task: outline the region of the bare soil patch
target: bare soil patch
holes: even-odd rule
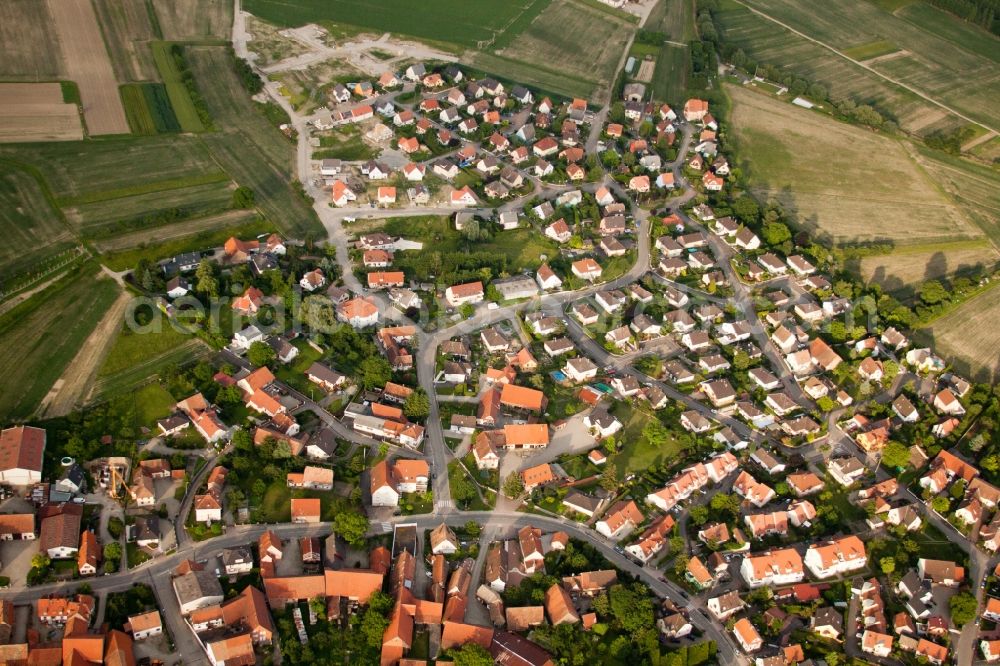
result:
[[[656,61],[651,59],[648,60],[644,59],[641,63],[636,78],[637,80],[648,84],[652,79],[655,71]]]
[[[840,123],[815,111],[804,110],[765,94],[734,86],[726,86],[733,102],[732,122],[743,153],[753,157],[746,163],[755,192],[781,202],[801,227],[839,243],[882,240],[901,245],[982,238],[982,232],[938,186],[929,173],[910,156],[900,143],[855,126]]]
[[[47,0],[63,55],[65,69],[68,78],[76,82],[80,90],[83,110],[88,132],[92,135],[125,134],[130,131],[118,89],[118,85],[108,52],[106,48],[93,6],[89,0]]]
[[[77,106],[63,103],[61,87],[58,83],[0,83],[0,142],[80,140],[84,137]]]
[[[942,278],[961,273],[965,270],[978,266],[992,268],[1000,258],[1000,254],[992,247],[984,243],[981,247],[954,248],[942,243],[939,249],[915,252],[904,251],[887,255],[871,256],[863,258],[860,265],[862,277],[867,281],[873,281],[888,289],[895,289],[909,286],[916,286],[925,280]]]
[[[998,287],[994,287],[973,298],[932,324],[929,331],[933,338],[934,348],[956,363],[958,370],[968,372],[977,378],[992,382],[1000,373],[1000,356],[996,353],[1000,345],[1000,300],[995,292]]]
[[[0,5],[0,76],[5,80],[15,80],[34,81],[59,79],[62,73],[62,61],[47,4],[38,0],[3,0]]]

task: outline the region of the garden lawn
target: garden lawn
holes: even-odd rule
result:
[[[298,339],[291,343],[300,351],[290,364],[279,364],[275,371],[275,376],[280,380],[303,394],[322,398],[322,392],[316,385],[309,381],[305,375],[306,370],[315,362],[322,358],[322,354],[304,340]]]
[[[642,434],[645,426],[653,416],[617,401],[611,411],[624,424],[624,429],[614,436],[621,447],[618,453],[610,457],[609,464],[615,464],[621,479],[627,474],[636,473],[660,465],[668,460],[679,458],[685,447],[674,436],[663,446],[657,447],[650,443]]]

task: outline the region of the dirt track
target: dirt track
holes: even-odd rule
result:
[[[38,412],[40,416],[51,417],[63,416],[73,411],[84,397],[88,388],[92,383],[103,360],[115,339],[121,326],[127,305],[132,297],[128,293],[122,292],[94,330],[88,337],[47,396],[43,400]]]
[[[63,55],[67,78],[76,82],[79,87],[87,129],[90,135],[123,134],[130,130],[118,90],[118,86],[93,6],[89,0],[47,0],[53,19]]]

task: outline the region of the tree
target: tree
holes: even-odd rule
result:
[[[362,361],[358,369],[357,383],[365,390],[370,390],[373,388],[383,386],[392,379],[392,369],[389,363],[385,358],[377,356],[370,356]]]
[[[619,483],[617,467],[613,464],[609,464],[601,476],[600,483],[601,487],[609,492],[613,493],[617,491]]]
[[[895,570],[896,566],[896,562],[894,557],[889,556],[881,558],[880,563],[880,567],[882,571],[885,575],[891,575]]]
[[[407,398],[404,403],[403,410],[405,415],[412,420],[423,421],[429,414],[430,404],[429,399],[425,391],[421,388],[416,388]]]
[[[524,487],[523,480],[518,472],[515,471],[510,473],[504,481],[502,490],[507,497],[513,499],[519,497],[524,491]]]
[[[661,448],[669,442],[671,434],[665,425],[657,418],[650,418],[647,422],[643,429],[642,434],[649,444],[656,448]]]
[[[333,523],[333,531],[342,537],[348,543],[355,546],[360,546],[364,544],[365,536],[369,526],[368,519],[363,513],[352,511],[341,511],[335,517]]]
[[[480,645],[469,641],[456,651],[452,653],[455,666],[491,666],[494,662],[490,653]]]
[[[653,626],[655,621],[652,600],[647,589],[641,584],[635,583],[629,586],[618,584],[611,587],[609,594],[611,612],[617,624],[630,634],[634,635],[642,630]]]
[[[750,364],[750,358],[748,354],[741,350],[735,352],[733,359],[733,368],[738,371],[746,370]]]
[[[276,353],[267,343],[260,341],[255,341],[250,346],[247,352],[247,359],[255,366],[260,367],[267,366],[275,362],[276,358]]]
[[[703,525],[707,520],[709,515],[709,511],[707,507],[700,505],[690,507],[689,516],[694,524],[699,526]]]
[[[47,554],[39,552],[32,556],[31,563],[33,568],[40,570],[48,568],[51,564],[51,560]]]
[[[255,197],[254,192],[250,187],[240,186],[233,192],[232,203],[232,208],[237,209],[248,209],[253,207],[255,202]]]
[[[935,496],[931,502],[931,505],[934,510],[939,513],[944,514],[949,511],[951,504],[950,500],[944,496]]]
[[[791,233],[788,227],[783,223],[775,221],[776,222],[767,222],[763,225],[762,234],[765,241],[768,245],[775,246],[779,245],[791,239]]]
[[[116,542],[108,542],[103,549],[103,555],[105,560],[111,560],[116,562],[120,561],[122,554],[122,549],[120,543]]]
[[[199,264],[196,273],[196,281],[195,290],[200,293],[212,297],[218,296],[219,285],[214,273],[214,267],[208,259],[203,259]]]
[[[476,493],[475,488],[469,480],[457,461],[454,461],[449,464],[449,474],[451,494],[455,500],[462,502],[472,499]]]
[[[459,308],[459,312],[464,319],[469,319],[473,317],[475,313],[475,309],[473,305],[469,303],[463,303]]]
[[[951,613],[951,618],[956,627],[962,627],[976,617],[977,605],[976,598],[968,592],[961,592],[951,597],[949,601],[949,606]]]
[[[946,301],[950,295],[948,291],[939,280],[928,280],[923,283],[920,288],[920,297],[923,302],[929,305],[934,305]]]
[[[908,448],[902,443],[895,441],[890,441],[885,446],[882,453],[882,463],[888,467],[893,468],[905,467],[908,463],[910,454]]]

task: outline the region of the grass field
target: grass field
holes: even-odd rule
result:
[[[322,159],[329,158],[347,160],[363,160],[372,159],[378,156],[380,151],[373,148],[363,141],[359,127],[352,125],[348,125],[325,133],[317,134],[320,141],[320,148],[313,152],[313,159]]]
[[[128,327],[123,325],[110,351],[106,357],[99,371],[100,376],[114,375],[151,358],[168,352],[189,341],[193,336],[181,332],[164,322],[159,331],[146,333],[133,331]]]
[[[990,269],[1000,261],[1000,253],[985,239],[981,241],[950,243],[933,243],[928,246],[902,247],[890,254],[864,257],[860,262],[860,272],[865,281],[878,283],[886,292],[916,287],[925,280],[943,278],[962,273],[978,266]]]
[[[128,82],[151,81],[158,79],[157,70],[148,45],[156,36],[146,0],[93,0],[95,9],[102,28],[117,80],[122,83]]]
[[[92,401],[98,401],[131,392],[138,386],[145,385],[153,377],[158,377],[163,370],[172,366],[177,367],[196,362],[211,355],[211,349],[201,339],[190,339],[181,345],[145,359],[133,366],[112,374],[100,375],[96,377],[92,387],[91,396]]]
[[[922,340],[933,344],[934,349],[952,362],[960,372],[982,381],[993,382],[1000,378],[1000,356],[996,353],[1000,345],[1000,302],[995,286],[963,304],[943,317],[935,321],[930,328],[918,332]]]
[[[624,429],[616,436],[616,441],[621,442],[621,448],[609,461],[616,466],[620,478],[624,478],[627,474],[640,472],[654,466],[658,466],[677,457],[683,450],[681,443],[673,438],[663,447],[653,446],[643,435],[643,429],[650,420],[656,417],[616,401],[612,411],[624,425]]]
[[[730,85],[726,89],[733,101],[732,122],[743,155],[752,156],[747,165],[756,194],[780,201],[800,227],[831,239],[837,243],[884,240],[900,245],[982,238],[982,231],[943,193],[938,190],[933,180],[908,154],[901,143],[794,106],[769,95]]]
[[[917,133],[953,128],[965,123],[937,106],[871,73],[817,44],[813,43],[758,15],[733,0],[721,0],[721,10],[717,15],[727,41],[738,45],[759,62],[781,67],[813,81],[819,82],[829,87],[831,99],[836,102],[847,99],[870,104],[883,111],[888,111],[904,130]],[[886,35],[874,36],[859,28],[860,34],[851,42],[833,45],[848,48],[888,37]],[[848,4],[853,6],[855,2],[866,4],[863,0],[851,0]],[[871,11],[879,11],[875,5],[870,5]],[[900,40],[893,38],[894,43],[901,46]]]
[[[0,418],[7,420],[30,416],[96,325],[119,292],[117,285],[109,279],[96,279],[96,267],[89,263],[0,317],[0,369],[7,386],[18,388],[0,393]]]
[[[540,265],[542,253],[552,258],[558,254],[558,244],[532,229],[523,229],[495,232],[489,241],[470,242],[451,225],[449,217],[422,216],[393,218],[364,225],[364,232],[382,230],[391,235],[399,235],[411,240],[422,242],[434,251],[449,258],[470,252],[483,252],[491,254],[504,255],[510,263],[510,272],[534,270]],[[416,278],[423,280],[429,279],[429,275],[418,273],[430,266],[415,253],[398,253],[395,265],[401,270],[417,270]],[[361,232],[361,227],[356,227],[351,230]]]
[[[0,161],[0,231],[6,240],[0,247],[0,278],[5,279],[14,274],[30,268],[33,264],[76,244],[58,211],[53,208],[33,173]]]
[[[312,22],[327,21],[352,24],[364,29],[380,32],[386,31],[428,40],[443,41],[471,47],[497,39],[509,38],[506,32],[515,33],[546,7],[551,0],[509,0],[500,4],[490,0],[426,0],[416,12],[410,0],[384,0],[374,3],[363,0],[296,0],[292,2],[277,0],[246,0],[244,10],[278,25],[292,27]]]
[[[176,401],[170,393],[160,384],[156,382],[151,382],[134,391],[133,396],[136,412],[136,421],[139,425],[153,428],[157,420],[165,418],[175,410]]]
[[[0,52],[3,56],[0,60],[0,79],[10,81],[42,81],[59,79],[62,72],[61,54],[47,3],[40,0],[4,0],[0,5]]]
[[[158,133],[175,132],[181,129],[180,125],[171,107],[168,94],[164,85],[159,83],[138,83],[121,85],[121,95],[132,134],[143,135],[153,135]]]
[[[294,150],[286,137],[257,112],[231,67],[225,49],[214,47],[188,48],[186,54],[200,92],[213,118],[220,128],[219,132],[204,135],[204,141],[216,162],[238,183],[254,190],[256,203],[269,219],[291,234],[301,236],[309,233],[319,235],[324,233],[312,206],[293,190],[293,166]]]
[[[850,58],[860,61],[864,61],[897,52],[899,51],[898,47],[891,42],[886,40],[879,40],[864,44],[842,50]]]

